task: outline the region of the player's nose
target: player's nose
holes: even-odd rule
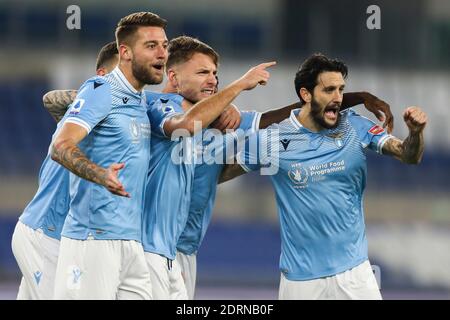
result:
[[[210,74],[207,81],[207,84],[216,87],[218,83],[217,78],[214,74]]]
[[[343,97],[343,93],[341,91],[337,90],[335,92],[334,90],[333,98],[333,102],[336,103],[342,103]]]
[[[167,59],[168,55],[168,51],[167,48],[166,48],[162,46],[158,46],[157,54],[157,58],[160,59],[168,60]]]

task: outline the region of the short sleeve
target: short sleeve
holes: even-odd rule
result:
[[[241,121],[239,127],[239,129],[246,131],[257,131],[259,128],[260,121],[261,117],[261,113],[260,112],[252,111],[241,111]]]
[[[111,98],[110,85],[102,78],[97,77],[87,80],[80,88],[74,101],[70,106],[64,123],[73,123],[82,126],[88,133],[101,121],[110,113],[112,107]]]
[[[152,106],[158,99],[161,95],[161,93],[154,92],[146,90],[144,90],[145,98],[146,96],[146,101],[147,105]]]
[[[353,127],[357,134],[361,142],[363,148],[368,148],[376,152],[381,154],[383,146],[386,142],[388,140],[393,137],[386,132],[383,128],[375,123],[369,119],[358,114],[352,110],[349,110],[348,118],[352,127]]]
[[[179,115],[184,113],[180,103],[172,99],[160,98],[149,108],[148,113],[153,133],[167,137],[164,131],[164,123],[169,119],[174,116]]]

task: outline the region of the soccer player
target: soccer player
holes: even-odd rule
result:
[[[195,294],[196,274],[197,265],[196,260],[197,253],[205,235],[211,219],[216,195],[217,184],[225,162],[208,163],[202,160],[195,168],[193,187],[189,207],[189,213],[185,228],[178,239],[176,261],[181,267],[189,299],[194,299]],[[362,103],[380,119],[384,119],[380,111],[387,116],[385,124],[391,131],[393,126],[393,118],[388,104],[367,92],[344,93],[342,110],[355,105]],[[254,117],[243,117],[244,124],[240,126],[241,132],[241,139],[250,132],[265,128],[271,124],[279,122],[287,118],[292,109],[298,108],[302,104],[296,103],[289,106],[260,113],[256,113]],[[216,155],[226,155],[237,151],[235,145],[236,133],[224,135],[223,141],[216,136],[214,140],[210,139],[203,139],[203,150],[210,154],[214,151]],[[225,129],[233,117],[229,116],[224,112],[214,123],[216,128]]]
[[[204,100],[213,93],[217,82],[216,74],[218,56],[211,47],[195,39],[184,36],[170,41],[167,68],[168,82],[163,94],[149,110],[153,133],[152,138],[152,158],[150,168],[148,197],[144,214],[144,226],[143,243],[152,276],[152,282],[155,298],[185,298],[177,259],[173,263],[176,244],[179,250],[196,250],[210,220],[210,206],[214,200],[218,175],[222,167],[221,163],[208,165],[203,162],[195,167],[193,160],[176,164],[172,156],[175,152],[179,153],[180,142],[167,140],[171,133],[166,131],[166,127],[178,125],[176,129],[185,128],[192,134],[192,127],[188,126],[189,121],[200,120],[203,128],[207,127],[209,122],[219,114],[211,109],[216,114],[209,114],[208,122],[204,122],[201,108],[205,108]],[[242,112],[240,130],[258,130],[261,114],[253,112]],[[270,123],[280,121],[286,117],[286,108],[264,113],[261,122]],[[189,289],[188,297],[192,298],[195,272],[187,272],[193,268],[184,268],[184,277]],[[213,149],[223,154],[222,144],[218,138],[220,146],[207,139],[202,139],[200,150]],[[183,228],[186,223],[186,211],[189,204],[193,210],[189,212],[188,224],[184,232]],[[226,146],[235,140],[228,135],[223,138]],[[348,98],[354,101],[362,98],[354,94]],[[187,236],[177,243],[181,231]],[[195,257],[187,257],[195,266]],[[189,145],[188,139],[193,139],[187,136],[183,143]],[[194,103],[201,102],[191,108],[189,102]],[[185,264],[182,257],[182,266],[191,265],[191,263]],[[180,192],[173,192],[183,186]],[[190,116],[190,120],[186,120],[186,114]],[[188,114],[195,111],[194,116]],[[213,106],[218,108],[218,102]],[[203,214],[209,210],[208,215]],[[183,257],[182,253],[177,256]]]
[[[55,274],[58,256],[61,231],[65,218],[69,209],[69,172],[51,159],[48,153],[40,169],[39,180],[39,187],[35,195],[20,217],[12,237],[12,250],[23,276],[20,285],[17,299],[51,299],[53,295]],[[118,59],[118,54],[115,42],[111,42],[104,46],[99,52],[96,65],[96,75],[104,75],[112,70],[111,66],[115,66]],[[76,96],[68,89],[67,91],[51,92],[44,99],[44,103],[50,96],[50,99],[63,100]],[[67,111],[67,106],[63,105],[59,108]]]
[[[187,295],[179,267],[175,262],[177,241],[184,227],[187,218],[195,168],[194,153],[185,150],[181,158],[176,157],[183,146],[190,146],[201,134],[201,130],[209,126],[224,110],[239,93],[245,90],[251,90],[259,84],[267,82],[270,74],[264,69],[276,63],[263,63],[251,69],[242,77],[218,93],[214,95],[217,82],[216,78],[218,55],[211,47],[195,39],[188,37],[180,37],[172,40],[169,45],[169,58],[166,66],[168,81],[162,95],[149,108],[149,117],[151,121],[152,133],[151,145],[152,153],[148,177],[143,226],[143,245],[152,280],[153,291],[155,299],[186,299]],[[175,138],[178,133],[183,133],[183,140]],[[241,121],[241,123],[251,123],[251,121]],[[196,120],[199,124],[197,129],[195,125]]]
[[[222,176],[224,181],[244,172],[263,168],[272,170],[271,181],[274,187],[280,220],[282,243],[280,263],[281,276],[279,292],[279,299],[381,299],[381,295],[369,262],[363,211],[363,193],[366,182],[366,164],[365,149],[392,156],[405,163],[416,164],[420,162],[424,148],[423,130],[427,121],[427,115],[417,107],[408,107],[402,116],[409,129],[409,136],[402,141],[386,133],[384,129],[350,109],[340,112],[347,69],[345,64],[337,60],[333,60],[316,53],[305,61],[296,74],[295,87],[302,104],[302,109],[292,111],[291,116],[279,124],[274,125],[251,136],[237,158],[239,164],[228,165]]]
[[[75,100],[63,120],[63,124],[52,145],[52,158],[74,173],[71,177],[71,199],[70,208],[63,228],[55,284],[55,299],[151,299],[150,277],[141,244],[141,224],[146,176],[150,155],[150,126],[146,111],[146,96],[142,90],[145,84],[157,84],[162,82],[164,65],[167,59],[167,40],[165,32],[166,21],[151,12],[140,12],[131,14],[121,19],[116,30],[116,37],[119,53],[119,65],[110,73],[103,77],[91,78],[82,85]]]
[[[195,191],[192,195],[190,202],[189,214],[186,226],[178,242],[177,260],[181,263],[189,298],[192,299],[194,295],[196,272],[196,253],[205,234],[210,221],[215,197],[218,177],[223,167],[223,162],[208,164],[202,162],[195,167],[194,186]],[[179,96],[172,94],[164,94],[160,97],[167,103],[170,97],[176,97],[190,107],[190,101],[197,101],[199,98],[192,98],[193,91],[197,90],[199,92],[203,90],[202,83],[198,81],[196,72],[201,71],[194,68],[180,68],[190,61],[195,50],[201,51],[202,43],[190,37],[179,37],[170,41],[169,65],[173,65],[173,61],[177,61],[177,77],[182,79],[182,84],[177,88],[169,83],[165,91],[174,93],[178,92]],[[240,130],[253,130],[266,127],[270,124],[281,121],[289,115],[290,110],[299,105],[294,104],[284,108],[268,111],[262,114],[242,111],[240,119],[236,120],[235,107],[227,107],[217,120],[212,124],[221,130],[228,128],[236,128],[238,123],[241,122]],[[375,113],[378,117],[382,116],[381,111],[386,115],[386,125],[392,127],[392,115],[388,105],[371,94],[364,92],[358,93],[345,93],[345,106],[352,106],[363,102],[367,109]],[[177,272],[167,270],[165,258],[156,257],[161,268],[166,271],[152,273],[156,274],[167,274],[166,278],[158,277],[153,282],[161,285],[153,285],[156,297],[161,296],[167,298],[170,292],[178,292],[178,290],[168,288],[177,286],[169,284],[178,282],[168,280],[178,278],[173,276]],[[211,143],[211,140],[206,139],[202,149],[213,149],[220,153],[226,153],[223,146],[234,142],[234,135],[228,135],[223,138],[225,143]],[[175,261],[173,267],[176,271],[178,267]],[[215,91],[216,93],[218,80],[216,75],[216,84]],[[161,291],[156,288],[167,288]],[[167,292],[161,295],[157,292]],[[66,100],[66,104],[71,102]]]

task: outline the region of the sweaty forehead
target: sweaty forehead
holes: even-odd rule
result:
[[[324,72],[318,75],[318,85],[321,86],[325,87],[332,86],[340,86],[345,85],[345,81],[341,73],[339,72]]]

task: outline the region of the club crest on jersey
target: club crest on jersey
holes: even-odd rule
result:
[[[334,141],[336,145],[338,148],[342,148],[343,144],[343,142],[341,138],[335,138]]]
[[[374,135],[376,135],[380,134],[384,132],[384,130],[381,126],[377,125],[375,125],[371,128],[370,128],[368,132]]]
[[[306,168],[304,168],[301,164],[297,163],[291,165],[291,169],[288,171],[288,175],[291,180],[296,186],[301,188],[306,187],[309,178],[309,174]]]
[[[133,118],[130,123],[129,128],[132,141],[132,143],[139,143],[140,135],[140,127],[135,118]]]
[[[85,100],[83,99],[76,99],[72,104],[69,114],[71,115],[75,115],[79,113],[81,110],[85,102]]]

